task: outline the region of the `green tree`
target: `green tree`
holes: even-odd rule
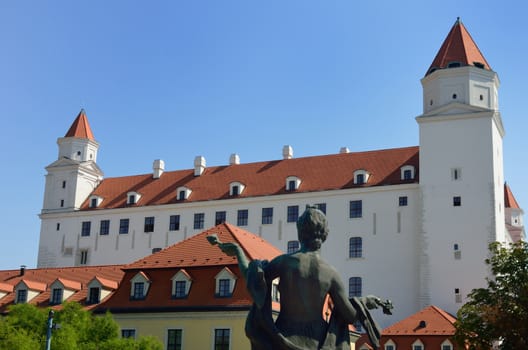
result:
[[[64,303],[62,310],[55,312],[54,323],[60,324],[60,328],[53,330],[51,349],[56,350],[111,350],[115,349],[132,350],[163,350],[162,344],[155,337],[141,337],[137,340],[119,338],[119,327],[110,313],[100,316],[94,316],[89,312],[85,310],[77,303]],[[10,350],[14,349],[21,350],[44,350],[45,346],[48,314],[49,310],[41,309],[29,304],[18,304],[11,307],[7,316],[0,319],[0,350]]]
[[[489,245],[491,257],[485,261],[490,266],[493,278],[487,279],[487,288],[481,288],[475,289],[468,295],[469,301],[461,307],[457,314],[458,319],[455,324],[456,330],[455,338],[459,343],[468,345],[470,350],[485,349],[490,349],[493,344],[497,344],[500,350],[528,349],[528,244],[524,242],[519,242],[506,247],[496,242]]]

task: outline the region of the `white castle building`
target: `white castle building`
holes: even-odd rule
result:
[[[388,325],[417,311],[429,304],[434,304],[454,314],[472,288],[483,286],[489,272],[484,262],[488,254],[488,243],[494,241],[508,242],[524,238],[523,213],[505,182],[503,172],[503,126],[498,107],[499,80],[462,23],[457,20],[423,79],[423,114],[416,118],[420,130],[419,146],[352,153],[345,148],[335,154],[294,159],[292,148],[285,145],[282,159],[243,164],[236,154],[231,155],[228,165],[207,167],[204,157],[195,157],[194,168],[166,172],[162,160],[154,161],[152,174],[105,178],[96,163],[98,147],[85,114],[82,110],[64,137],[58,139],[59,158],[47,167],[38,261],[40,267],[116,264],[131,262],[226,221],[255,233],[286,252],[298,249],[295,220],[307,204],[316,205],[326,213],[330,226],[330,235],[322,250],[323,257],[336,267],[352,294],[375,294],[392,299],[396,307],[394,316],[380,323]]]

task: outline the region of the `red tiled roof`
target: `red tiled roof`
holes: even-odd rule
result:
[[[122,265],[111,265],[107,266],[66,267],[58,268],[25,269],[24,275],[20,275],[20,270],[4,270],[0,271],[0,289],[7,285],[12,287],[23,281],[31,289],[44,290],[37,297],[30,301],[31,304],[45,307],[49,306],[50,292],[49,286],[55,281],[59,279],[65,286],[81,286],[80,290],[73,294],[67,301],[77,301],[84,305],[87,295],[87,284],[96,276],[102,276],[109,281],[113,281],[113,285],[117,288],[118,281],[120,281],[124,273],[121,269]],[[7,291],[11,293],[0,299],[0,313],[6,312],[8,306],[14,303],[16,297],[12,289]],[[86,305],[85,308],[92,308],[97,305]]]
[[[455,317],[443,310],[435,306],[431,305],[408,317],[386,328],[382,332],[382,336],[410,335],[414,335],[418,336],[423,335],[453,335],[455,332],[454,322],[457,321]]]
[[[504,204],[506,208],[520,209],[520,207],[513,194],[509,186],[505,183],[504,188],[504,200],[505,204]]]
[[[14,288],[14,286],[13,285],[1,282],[0,283],[0,291],[5,292],[12,292]]]
[[[77,281],[74,281],[62,278],[58,278],[57,281],[58,281],[67,289],[78,291],[82,288],[82,286],[81,282]]]
[[[182,202],[191,202],[221,199],[228,199],[230,183],[236,181],[245,185],[245,189],[238,197],[253,197],[288,193],[285,187],[287,176],[296,176],[302,181],[297,192],[308,192],[349,188],[387,185],[418,182],[418,147],[411,147],[363,152],[338,154],[222,166],[208,167],[201,176],[194,176],[194,169],[164,172],[160,178],[156,179],[150,174],[110,178],[104,179],[92,194],[104,198],[98,209],[126,207],[127,193],[133,190],[142,196],[136,206],[158,205]],[[353,172],[362,168],[370,173],[368,183],[361,185],[354,185]],[[405,165],[414,165],[416,173],[414,180],[401,180],[400,168]],[[179,186],[185,186],[193,191],[186,201],[178,201],[176,191]],[[91,210],[88,198],[82,206],[82,210]]]
[[[115,280],[110,280],[105,278],[99,277],[101,276],[97,276],[93,279],[96,279],[100,283],[103,288],[110,289],[117,289],[118,285],[119,285],[119,281]]]
[[[217,246],[212,246],[205,237],[215,233],[221,242],[238,242],[250,260],[255,259],[264,259],[271,260],[282,252],[267,242],[255,235],[227,223],[224,223],[173,245],[161,251],[146,257],[124,267],[125,275],[120,286],[113,296],[101,305],[100,310],[109,309],[113,312],[125,312],[137,309],[152,309],[169,311],[176,309],[196,308],[204,310],[209,308],[213,309],[230,307],[235,308],[248,308],[252,302],[240,272],[235,258],[226,256]],[[215,276],[226,267],[237,277],[232,297],[215,297]],[[151,282],[145,300],[130,300],[131,280],[141,270],[148,270],[148,275]],[[172,298],[172,279],[181,269],[185,269],[186,274],[190,276],[192,283],[188,297],[182,299]]]
[[[433,72],[434,70],[448,68],[449,63],[456,62],[460,63],[461,66],[475,65],[475,63],[483,64],[483,69],[492,70],[476,44],[467,30],[460,20],[457,19],[442,45],[426,74],[427,75]]]
[[[87,139],[91,140],[95,140],[86,116],[84,109],[82,109],[67,132],[65,137],[71,137]]]
[[[216,234],[221,242],[237,242],[244,250],[247,256],[250,260],[257,259],[270,259],[283,253],[280,250],[261,238],[249,232],[228,223],[223,223],[194,236],[168,247],[158,252],[125,266],[123,270],[139,269],[144,270],[148,269],[167,268],[185,268],[187,273],[190,273],[188,267],[207,266],[223,266],[237,264],[236,258],[227,256],[216,246],[211,245],[206,238],[208,235]]]

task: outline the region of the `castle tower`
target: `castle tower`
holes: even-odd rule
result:
[[[50,165],[46,167],[47,171],[43,206],[42,213],[47,213],[77,210],[88,196],[102,179],[103,174],[96,162],[99,145],[95,140],[86,116],[84,110],[81,110],[64,137],[58,139],[59,152],[58,159]]]
[[[423,206],[421,222],[422,230],[420,237],[420,295],[422,307],[432,302],[454,314],[464,302],[467,294],[474,288],[483,286],[489,273],[484,261],[488,255],[488,244],[493,241],[505,241],[503,155],[502,139],[504,131],[498,107],[499,80],[459,18],[447,36],[434,60],[421,82],[423,87],[423,114],[417,118],[420,134],[420,188]]]

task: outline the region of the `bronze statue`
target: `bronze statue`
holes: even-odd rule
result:
[[[235,243],[221,243],[215,235],[207,237],[211,244],[217,244],[223,252],[230,256],[236,256],[241,271],[246,281],[247,288],[254,302],[247,319],[245,329],[253,350],[299,350],[316,349],[333,350],[350,349],[350,343],[348,325],[360,320],[366,330],[372,343],[377,350],[379,346],[380,330],[372,318],[368,310],[381,306],[384,312],[389,314],[393,304],[388,300],[383,302],[378,297],[370,296],[353,298],[349,299],[339,275],[334,267],[325,262],[320,256],[320,249],[328,234],[328,229],[325,215],[314,207],[308,206],[297,222],[298,237],[300,242],[300,250],[294,253],[281,255],[268,262],[256,260],[249,262],[239,245]],[[279,278],[280,312],[275,322],[272,317],[271,302],[271,285],[274,278]],[[331,316],[328,321],[323,318],[323,310],[329,296],[333,305]]]

